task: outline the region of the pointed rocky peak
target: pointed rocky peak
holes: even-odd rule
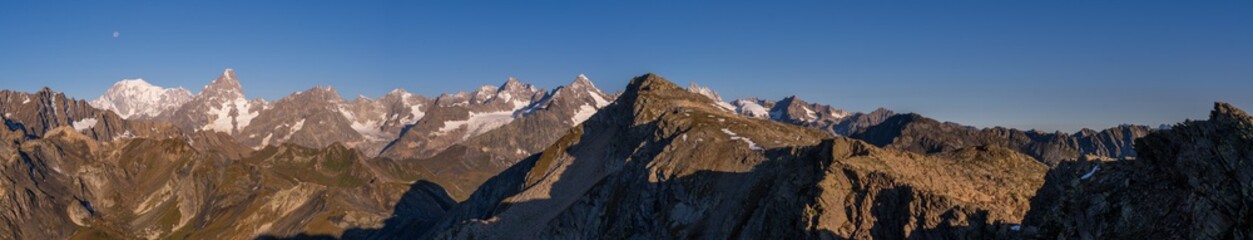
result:
[[[415,95],[405,90],[400,88],[396,88],[378,99],[382,100],[380,99],[385,99],[394,98],[399,99],[402,101],[406,101],[410,98],[414,96]]]
[[[442,106],[453,106],[462,105],[468,103],[471,94],[463,91],[454,94],[444,93],[439,96],[435,99],[435,104]]]
[[[647,73],[647,74],[635,77],[628,85],[621,95],[625,97],[629,96],[634,97],[645,93],[656,92],[664,92],[685,91],[677,85],[662,77],[654,73]]]
[[[694,82],[691,82],[687,88],[688,91],[700,94],[706,96],[715,101],[722,102],[723,101],[719,94],[710,88],[701,86]]]
[[[45,86],[38,91],[37,90],[36,95],[44,96],[47,95],[49,96],[59,94],[59,92],[54,91],[49,87]]]
[[[473,96],[472,100],[476,103],[481,103],[491,99],[499,92],[499,88],[495,86],[487,85],[483,85],[478,88],[473,92]]]
[[[939,121],[932,119],[926,117],[916,113],[908,113],[904,114],[898,114],[888,118],[883,124],[892,124],[903,128],[907,125],[914,123],[934,123],[938,125]]]
[[[229,68],[225,69],[220,78],[231,79],[236,79],[235,73],[234,73],[233,69],[232,69]]]
[[[796,95],[792,95],[787,97],[786,97],[777,102],[777,105],[787,107],[794,106],[806,105],[806,102],[802,100],[797,96]]]
[[[502,98],[502,100],[509,101],[515,98],[529,98],[536,93],[541,92],[538,88],[531,84],[520,81],[513,77],[510,77],[507,81],[498,88],[497,95],[496,97]],[[521,99],[526,100],[528,99]]]
[[[597,89],[593,82],[587,77],[583,74],[579,74],[576,78],[569,86],[572,88],[586,88]]]
[[[689,109],[698,109],[708,112],[718,112],[723,111],[714,101],[703,95],[691,92],[654,73],[649,73],[633,79],[616,100],[617,104],[634,107],[637,123],[641,121],[651,121],[665,112],[677,107]]]
[[[534,91],[535,87],[533,85],[525,83],[520,81],[514,77],[509,77],[506,82],[499,87],[499,92],[509,92],[530,91]]]
[[[1215,121],[1221,124],[1226,123],[1239,123],[1244,122],[1246,125],[1253,121],[1248,114],[1242,110],[1228,103],[1221,102],[1217,102],[1213,105],[1215,110],[1211,111],[1210,117],[1211,121]]]
[[[894,112],[888,109],[884,108],[880,107],[882,108],[878,108],[870,113],[868,114],[871,115],[878,115],[889,116],[895,114]]]
[[[40,90],[34,94],[34,99],[30,100],[37,102],[47,104],[51,104],[55,105],[59,102],[63,102],[68,100],[72,100],[65,97],[64,93],[52,90],[51,88],[45,86]]]
[[[410,93],[401,88],[396,88],[392,90],[387,94],[385,95],[399,95],[408,94]]]
[[[326,85],[328,86],[316,86],[305,91],[298,92],[290,96],[295,98],[302,99],[317,100],[342,101],[342,97],[332,86]]]
[[[202,91],[201,95],[207,94],[222,94],[243,97],[242,87],[235,74],[232,69],[226,69],[223,73],[208,85],[206,85]]]

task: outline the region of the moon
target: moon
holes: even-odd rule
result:
[[[115,31],[112,33],[112,37],[114,38],[118,38],[120,35],[121,34],[117,31]]]

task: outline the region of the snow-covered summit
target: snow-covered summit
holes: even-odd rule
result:
[[[128,119],[148,119],[156,117],[166,111],[177,108],[183,104],[189,102],[193,97],[191,92],[183,88],[165,88],[151,84],[142,79],[127,79],[119,81],[112,86],[99,98],[90,102],[92,106],[100,109],[113,111],[123,118]]]
[[[687,88],[689,92],[697,93],[705,96],[715,101],[718,107],[722,108],[728,111],[735,112],[736,107],[728,103],[721,98],[718,93],[711,89],[707,87],[703,87],[694,82],[689,84]]]

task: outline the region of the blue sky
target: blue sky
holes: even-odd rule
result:
[[[619,91],[630,77],[652,71],[684,85],[692,81],[712,87],[728,99],[755,96],[776,99],[791,95],[852,110],[867,111],[880,107],[921,113],[938,119],[984,127],[993,125],[1072,131],[1081,127],[1104,128],[1122,123],[1159,124],[1205,117],[1213,101],[1225,101],[1253,109],[1253,2],[1247,1],[834,1],[800,2],[765,1],[716,3],[691,1],[453,1],[437,3],[295,1],[78,3],[47,1],[0,1],[0,88],[33,91],[45,85],[79,98],[95,98],[116,80],[140,77],[161,86],[182,86],[196,92],[226,68],[235,68],[249,96],[273,99],[318,85],[334,85],[345,97],[378,96],[396,87],[429,96],[499,84],[510,76],[550,89],[585,73],[604,90]]]

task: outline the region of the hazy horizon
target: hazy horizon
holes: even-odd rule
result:
[[[566,84],[583,73],[608,93],[622,89],[630,78],[651,71],[682,85],[694,82],[718,91],[725,100],[754,97],[776,100],[790,95],[852,111],[869,111],[881,107],[979,127],[999,126],[1072,132],[1080,128],[1102,129],[1124,123],[1154,125],[1204,118],[1215,100],[1246,107],[1253,106],[1253,22],[1253,2],[1190,3],[1090,2],[1069,1],[1038,3],[914,3],[902,5],[840,2],[778,4],[726,3],[717,4],[648,2],[555,4],[547,3],[446,4],[404,3],[299,4],[235,2],[229,3],[74,4],[0,2],[0,47],[3,90],[35,91],[45,86],[80,99],[95,99],[117,80],[141,78],[163,87],[184,87],[195,93],[228,67],[236,70],[248,97],[271,100],[318,85],[334,85],[344,97],[377,97],[397,87],[429,97],[503,83],[509,75],[547,89]]]

